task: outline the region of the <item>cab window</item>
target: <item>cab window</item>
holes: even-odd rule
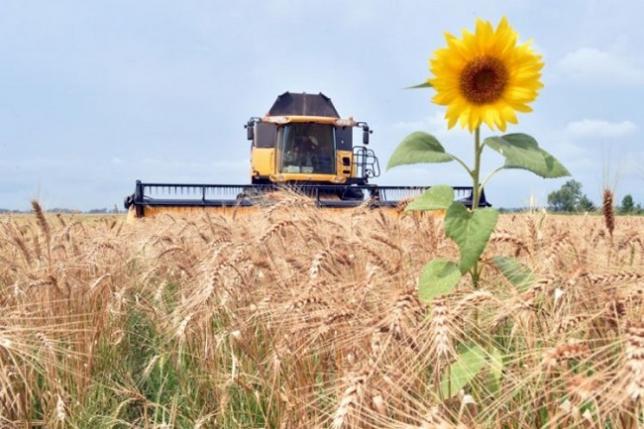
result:
[[[335,174],[336,167],[335,158],[335,134],[333,126],[320,124],[289,124],[281,127],[278,132],[278,170],[282,173],[317,174]]]

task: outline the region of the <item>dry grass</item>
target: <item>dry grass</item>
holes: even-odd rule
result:
[[[78,218],[47,216],[35,206],[36,214],[28,219],[1,218],[0,224],[0,427],[241,427],[308,428],[593,427],[634,428],[641,424],[644,389],[644,247],[642,218],[616,217],[611,235],[601,217],[557,217],[543,214],[503,216],[484,259],[481,288],[473,290],[465,278],[456,292],[427,305],[416,300],[416,280],[424,263],[437,256],[456,257],[456,247],[443,236],[442,221],[426,217],[389,218],[365,208],[337,213],[320,212],[298,199],[285,199],[249,221],[206,215],[188,218],[164,216],[130,225],[115,217],[86,223]],[[460,392],[449,398],[440,394],[440,382],[465,345],[474,342],[497,354],[488,358],[498,366],[484,369]],[[535,281],[518,287],[509,283],[491,262],[494,255],[515,256],[535,272]]]

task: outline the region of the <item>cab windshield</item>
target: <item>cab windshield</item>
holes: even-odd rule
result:
[[[330,125],[316,124],[291,124],[280,127],[278,134],[278,165],[280,173],[323,174],[335,174],[335,144],[334,127]]]

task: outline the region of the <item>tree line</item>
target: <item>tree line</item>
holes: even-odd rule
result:
[[[598,209],[595,205],[582,191],[582,184],[575,180],[569,180],[558,190],[551,192],[548,196],[548,210],[556,212],[591,212]],[[644,214],[644,210],[639,203],[636,205],[632,196],[629,193],[622,198],[621,205],[617,207],[617,212],[621,214]]]

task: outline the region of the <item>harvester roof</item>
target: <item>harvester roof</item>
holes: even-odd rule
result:
[[[339,118],[339,115],[334,106],[330,98],[321,93],[317,94],[296,93],[286,92],[278,96],[268,113],[268,116],[305,116],[326,117]]]

